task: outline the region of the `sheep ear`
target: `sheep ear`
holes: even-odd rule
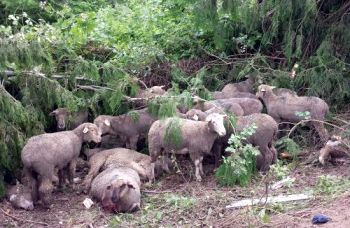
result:
[[[11,194],[10,198],[9,199],[10,202],[12,202],[16,199],[16,195],[15,194]]]
[[[194,120],[198,121],[199,118],[197,114],[196,113],[193,117],[193,121]]]
[[[164,89],[165,87],[165,85],[160,86],[161,89]]]
[[[104,123],[106,126],[110,126],[111,125],[109,120],[107,118],[105,121],[104,119]]]
[[[50,113],[49,112],[49,116],[55,116],[57,113],[57,111],[55,110],[53,111]]]
[[[86,126],[83,130],[83,133],[86,134],[89,130]]]
[[[271,89],[275,89],[277,87],[275,86],[270,86]]]

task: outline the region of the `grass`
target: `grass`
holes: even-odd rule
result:
[[[191,220],[187,219],[187,214],[191,213],[191,209],[195,206],[196,202],[195,198],[183,196],[178,194],[172,193],[166,193],[164,194],[158,194],[155,196],[148,196],[144,197],[141,211],[134,214],[120,214],[112,217],[109,224],[110,227],[131,226],[153,227],[157,225],[165,223],[174,217],[174,214],[179,217],[177,223],[171,225],[180,225],[189,224]]]

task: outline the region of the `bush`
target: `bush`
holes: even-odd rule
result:
[[[218,180],[219,184],[226,186],[232,186],[238,184],[242,186],[246,186],[249,184],[252,177],[256,171],[256,156],[260,153],[258,149],[254,148],[251,144],[243,144],[244,140],[245,140],[250,136],[255,133],[256,128],[255,124],[242,130],[240,133],[232,134],[228,142],[230,144],[226,149],[227,152],[231,152],[231,155],[226,158],[223,158],[223,163],[217,170],[215,174],[216,179]]]

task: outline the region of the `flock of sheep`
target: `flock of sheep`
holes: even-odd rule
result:
[[[30,210],[34,208],[34,203],[41,201],[42,206],[49,206],[54,185],[63,186],[68,183],[72,185],[74,180],[76,165],[84,142],[94,142],[100,145],[99,148],[84,150],[90,169],[81,186],[85,192],[89,192],[95,199],[99,201],[104,209],[115,212],[132,212],[140,208],[141,198],[140,188],[142,181],[152,182],[163,172],[169,173],[171,164],[168,153],[189,154],[195,166],[195,177],[197,181],[201,181],[204,174],[202,163],[204,155],[212,155],[217,165],[227,144],[230,135],[254,124],[257,128],[254,134],[248,138],[247,142],[258,148],[260,153],[257,157],[257,168],[262,171],[267,171],[270,165],[277,161],[277,152],[273,145],[278,129],[278,124],[282,122],[290,122],[295,123],[304,119],[298,112],[308,112],[311,119],[318,120],[308,122],[318,133],[322,142],[328,141],[328,133],[322,123],[328,110],[328,106],[322,99],[315,97],[300,97],[294,92],[287,89],[279,89],[266,85],[260,85],[255,95],[253,91],[254,80],[249,78],[243,82],[227,84],[223,89],[212,94],[214,100],[206,101],[195,97],[193,109],[188,110],[184,107],[178,107],[177,117],[160,120],[150,114],[147,109],[135,110],[137,114],[136,119],[127,114],[116,116],[101,115],[96,118],[93,123],[87,123],[87,112],[82,112],[71,114],[62,108],[54,110],[50,115],[56,118],[58,132],[39,135],[30,138],[22,151],[23,170],[25,175],[24,182],[30,193],[17,190],[9,193],[9,198],[13,205]],[[141,90],[137,97],[148,99],[157,96],[163,96],[167,93],[159,85],[147,90]],[[167,140],[168,127],[176,121],[180,127],[181,139],[177,144]],[[137,152],[137,143],[142,139],[147,139],[149,155]],[[227,123],[227,112],[237,115],[237,123],[235,129]],[[119,147],[113,149],[105,145],[111,144],[111,135],[118,138]],[[68,117],[72,120],[68,131],[66,124]],[[268,114],[262,113],[264,103]]]

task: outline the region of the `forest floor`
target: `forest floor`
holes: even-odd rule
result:
[[[241,199],[256,198],[262,198],[266,192],[266,186],[261,175],[258,175],[248,187],[222,187],[218,186],[212,173],[213,167],[209,165],[205,166],[209,172],[201,183],[193,181],[193,172],[191,163],[187,160],[180,161],[180,172],[161,178],[151,186],[144,186],[142,196],[142,209],[134,214],[122,214],[116,215],[103,212],[99,205],[95,203],[89,210],[84,207],[83,202],[87,195],[77,193],[70,189],[63,192],[54,192],[51,209],[36,208],[32,211],[16,210],[6,201],[0,202],[0,227],[39,227],[43,226],[54,227],[197,227],[313,227],[311,220],[314,215],[320,213],[332,218],[328,223],[321,225],[321,227],[350,227],[350,192],[346,190],[350,187],[349,175],[350,169],[348,160],[342,161],[335,164],[328,163],[324,168],[317,163],[302,164],[310,158],[317,158],[316,152],[309,152],[307,157],[301,158],[289,173],[288,177],[295,178],[294,182],[273,191],[269,190],[268,195],[307,193],[313,193],[314,198],[308,200],[274,204],[262,206],[254,206],[238,209],[226,209],[225,207],[233,202]]]

